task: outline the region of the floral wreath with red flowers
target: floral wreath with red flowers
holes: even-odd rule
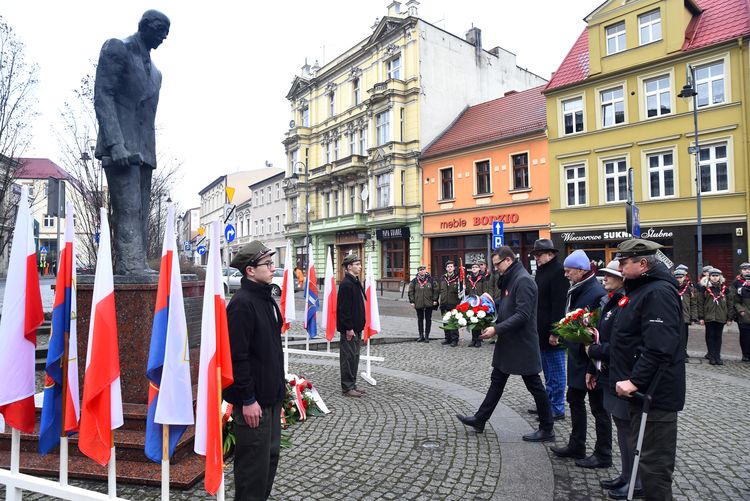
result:
[[[494,299],[487,292],[479,296],[473,295],[469,296],[454,309],[445,313],[443,317],[443,324],[439,326],[442,330],[457,330],[463,327],[473,331],[480,331],[490,326],[494,325],[495,317],[495,310]]]
[[[589,311],[587,309],[579,308],[566,314],[566,316],[553,325],[553,333],[565,342],[586,344],[597,343],[599,336],[597,328],[599,317],[599,310]]]

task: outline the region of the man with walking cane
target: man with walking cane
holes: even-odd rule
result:
[[[652,241],[641,239],[630,239],[619,244],[617,256],[625,282],[625,294],[618,303],[621,309],[616,319],[610,348],[610,384],[620,398],[630,399],[631,441],[636,442],[641,426],[642,410],[645,421],[641,447],[635,452],[646,500],[672,500],[672,479],[675,463],[677,432],[677,413],[683,409],[685,400],[685,362],[681,339],[682,310],[676,281],[655,254],[661,245]],[[651,400],[650,409],[641,407],[641,400],[632,398],[635,392],[646,395],[646,401]]]

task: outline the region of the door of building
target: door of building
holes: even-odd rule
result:
[[[458,266],[458,256],[459,258],[458,250],[453,250],[449,251],[437,251],[433,252],[433,258],[431,274],[435,280],[445,273],[445,269],[447,261],[453,261],[456,267]]]
[[[703,235],[703,264],[712,266],[721,270],[726,279],[730,280],[734,275],[732,250],[732,237],[728,234],[722,234],[720,235]]]

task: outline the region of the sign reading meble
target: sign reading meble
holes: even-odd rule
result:
[[[609,241],[618,241],[632,238],[632,235],[626,231],[605,231],[601,232],[563,232],[559,234],[563,242],[586,242]],[[660,240],[673,238],[674,232],[661,229],[657,230],[651,228],[641,232],[640,238],[650,240]]]

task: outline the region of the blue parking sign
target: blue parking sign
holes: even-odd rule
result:
[[[504,245],[504,222],[500,221],[494,221],[492,225],[492,249],[495,250]]]
[[[504,237],[501,235],[493,235],[493,242],[492,249],[495,250],[504,245]]]

